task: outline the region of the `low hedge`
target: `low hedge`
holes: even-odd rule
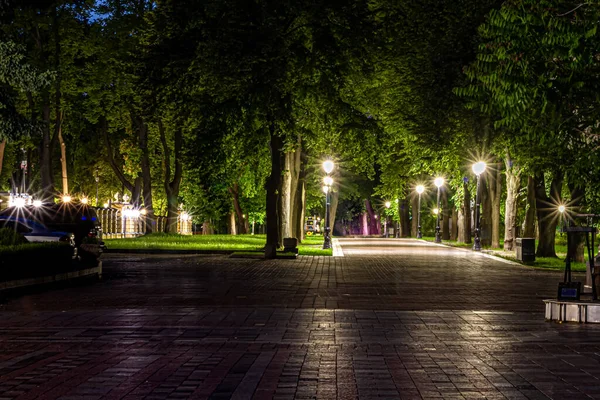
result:
[[[11,246],[29,243],[25,237],[12,229],[6,228],[0,228],[0,246]]]
[[[48,276],[71,271],[78,269],[78,266],[72,260],[73,252],[73,248],[68,244],[53,242],[47,243],[31,243],[8,246],[0,246],[0,281],[4,281]]]

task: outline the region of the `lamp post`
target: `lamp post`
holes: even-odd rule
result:
[[[425,189],[423,185],[416,185],[416,190],[418,194],[418,224],[417,228],[418,228],[417,234],[417,238],[420,239],[422,238],[421,225],[421,196]]]
[[[436,178],[435,177],[434,183],[437,188],[437,208],[438,212],[436,215],[436,226],[435,239],[435,243],[440,243],[442,242],[441,238],[440,229],[440,190],[444,183],[444,179],[440,177]]]
[[[564,212],[566,211],[566,207],[563,205],[559,205],[558,208],[559,213],[560,211],[560,216],[561,230],[563,229],[565,224],[564,217]]]
[[[567,252],[565,262],[564,282],[571,282],[571,242],[570,238],[571,238],[570,232],[567,231]],[[560,216],[561,229],[564,233],[565,229],[565,221],[564,219],[566,208],[564,205],[559,205],[558,209]]]
[[[388,217],[387,214],[387,210],[386,213],[384,222],[384,226],[385,238],[387,238],[389,237],[387,227],[387,221]],[[386,210],[390,208],[391,204],[391,202],[390,201],[386,201],[385,204]]]
[[[333,183],[333,180],[330,175],[334,168],[334,164],[332,160],[328,160],[323,163],[323,168],[326,174],[324,181],[323,191],[324,191],[326,199],[326,206],[325,221],[324,238],[323,249],[327,249],[331,248],[331,234],[330,236],[331,229],[329,225],[330,215],[329,217],[330,209],[330,198],[329,194]]]
[[[476,225],[474,242],[473,249],[475,251],[481,251],[481,237],[480,214],[480,175],[485,172],[487,166],[485,162],[481,161],[473,164],[472,169],[477,177],[475,213],[475,221]]]
[[[98,207],[99,203],[99,170],[97,166],[95,173],[96,191],[96,199],[95,206]]]
[[[328,179],[331,180],[331,177],[325,177],[324,181],[326,181],[322,188],[326,198],[326,208],[324,226],[325,224],[324,233],[324,238],[323,249],[327,249],[331,248],[331,240],[330,233],[329,218],[330,206],[329,193],[332,186],[327,184]]]

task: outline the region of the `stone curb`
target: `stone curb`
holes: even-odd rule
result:
[[[63,281],[95,275],[102,276],[102,261],[99,261],[96,267],[69,272],[42,277],[8,281],[4,282],[0,282],[0,291],[5,290],[41,285]]]
[[[341,245],[339,244],[339,240],[335,238],[332,239],[333,257],[344,257],[344,254]]]
[[[197,254],[210,254],[225,255],[229,255],[237,251],[235,250],[192,250],[182,249],[178,250],[160,249],[105,249],[103,253],[108,253],[115,254],[113,253],[128,254],[181,254],[185,255],[188,254],[192,255]]]

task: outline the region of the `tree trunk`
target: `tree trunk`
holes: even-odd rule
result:
[[[299,158],[300,162],[297,189],[295,197],[294,211],[294,235],[300,243],[304,240],[304,225],[305,215],[306,193],[305,188],[306,166],[305,167],[306,158],[302,157],[300,152]]]
[[[273,260],[276,256],[276,251],[279,246],[280,240],[279,233],[278,212],[278,191],[280,190],[281,182],[282,162],[281,164],[283,141],[277,134],[275,130],[275,125],[270,125],[270,142],[271,164],[271,172],[269,177],[266,181],[266,225],[267,235],[265,249],[265,258]]]
[[[556,257],[555,246],[555,232],[558,220],[556,217],[556,211],[554,205],[560,198],[560,194],[562,190],[562,173],[556,171],[553,175],[550,187],[550,197],[546,193],[544,173],[538,174],[534,178],[539,237],[538,246],[536,254],[537,257]]]
[[[416,238],[417,237],[418,229],[418,195],[413,194],[411,197],[411,212],[412,216],[411,225],[411,236]]]
[[[30,132],[31,138],[39,134],[39,132],[35,130],[37,123],[37,112],[35,107],[35,103],[31,92],[27,92],[26,95],[28,106],[30,110],[30,117],[31,127],[33,128]],[[32,150],[28,148],[27,157],[27,187],[30,188],[31,182],[33,176],[33,172],[32,163],[33,157]],[[38,150],[38,154],[35,155],[39,157],[39,148]],[[0,169],[1,171],[1,164]]]
[[[152,195],[152,179],[149,159],[148,142],[148,128],[142,117],[138,117],[136,118],[132,116],[135,127],[136,125],[138,132],[138,146],[142,154],[141,160],[142,182],[142,194],[146,211],[146,219],[151,222],[146,225],[146,233],[152,233],[154,229],[154,215]],[[172,218],[167,220],[168,230],[172,231],[173,221],[176,229],[176,219],[174,222]],[[175,214],[177,212],[175,206]],[[173,210],[171,209],[171,215]]]
[[[108,122],[105,116],[100,116],[100,128],[106,147],[107,151],[106,151],[108,160],[111,167],[113,171],[123,186],[133,194],[136,190],[133,184],[127,180],[121,168],[117,163],[115,159],[113,149],[110,140],[108,130]],[[132,199],[136,197],[132,195]],[[141,177],[140,180],[141,183]]]
[[[329,225],[331,229],[331,235],[333,236],[334,232],[335,224],[337,209],[339,202],[339,192],[332,187],[332,191],[330,191],[330,204],[329,221]],[[335,188],[336,189],[337,189],[337,184]]]
[[[6,139],[1,142],[0,143],[0,177],[2,172],[4,154],[7,141],[6,142]]]
[[[504,247],[504,251],[513,251],[515,243],[516,235],[518,207],[518,196],[521,184],[521,170],[518,166],[514,165],[509,152],[507,150],[505,161],[505,168],[507,193],[505,205],[505,224]]]
[[[32,150],[28,148],[26,156],[27,163],[26,172],[26,186],[28,189],[31,188],[32,167]]]
[[[450,216],[450,212],[448,198],[448,186],[441,188],[442,225],[442,240],[450,240],[450,224],[449,220]]]
[[[367,212],[363,212],[361,215],[361,227],[362,235],[364,236],[368,236],[370,233],[369,225],[368,220],[368,214]]]
[[[43,120],[42,143],[40,151],[40,172],[42,195],[45,200],[51,200],[54,196],[54,186],[52,170],[52,152],[57,139],[57,135],[61,117],[60,106],[61,95],[60,88],[61,83],[60,62],[60,53],[59,20],[56,6],[52,10],[52,21],[54,41],[55,45],[54,54],[55,59],[54,68],[57,74],[55,81],[55,104],[56,110],[55,131],[51,138],[50,121],[51,117],[50,94],[48,93],[43,94],[43,107],[42,112]]]
[[[232,187],[228,188],[228,190],[232,196],[232,200],[235,213],[239,222],[240,229],[239,232],[241,234],[247,234],[249,230],[248,218],[245,218],[244,214],[239,201],[239,187],[236,182]]]
[[[60,147],[61,156],[60,160],[61,164],[62,178],[62,190],[63,194],[69,194],[67,166],[66,146],[62,134],[62,117],[57,119],[57,125],[58,139]]]
[[[235,212],[232,212],[228,213],[228,226],[229,234],[232,235],[237,235],[236,223]]]
[[[55,63],[54,68],[56,72],[55,89],[55,130],[54,135],[60,143],[62,182],[62,186],[63,194],[69,194],[68,183],[67,168],[66,147],[62,135],[62,127],[64,114],[62,110],[61,99],[61,90],[62,76],[60,66],[61,43],[60,39],[59,20],[57,6],[53,10],[53,27],[55,50]]]
[[[46,97],[45,100],[42,112],[43,121],[42,134],[42,142],[40,152],[40,175],[42,195],[45,201],[53,198],[54,194],[52,170],[52,143],[50,131],[50,107],[48,99]]]
[[[133,186],[132,197],[131,202],[134,207],[139,208],[141,205],[141,194],[142,182],[142,178],[143,177],[139,176],[134,180]]]
[[[472,242],[471,236],[472,234],[472,226],[471,203],[471,194],[469,188],[468,182],[463,182],[463,191],[464,193],[462,209],[463,213],[463,242],[468,244]]]
[[[289,218],[290,232],[289,236],[298,238],[297,233],[298,214],[303,211],[297,208],[297,201],[300,170],[301,170],[302,148],[301,136],[297,135],[297,147],[293,153],[290,165],[290,175],[291,179],[290,192],[290,216]]]
[[[536,238],[535,226],[536,206],[535,184],[535,180],[532,176],[528,176],[527,191],[527,201],[525,218],[523,232],[522,237],[529,238]]]
[[[457,240],[460,244],[465,242],[465,221],[464,223],[465,216],[464,211],[464,207],[460,207],[462,208],[458,210],[457,219],[457,230],[458,228],[457,236]]]
[[[492,179],[488,183],[490,192],[491,210],[491,248],[500,248],[500,238],[501,200],[502,188],[501,171],[499,165],[495,165],[491,172]]]
[[[481,246],[491,246],[492,232],[492,202],[489,189],[490,181],[490,174],[482,175],[480,178],[480,183],[481,209],[480,217],[481,233]]]
[[[369,200],[370,199],[365,199],[365,207],[369,216],[369,230],[371,235],[379,235],[380,233],[380,222],[375,213]]]
[[[450,233],[450,240],[456,241],[458,237],[458,213],[455,207],[452,207],[451,214],[452,221]]]
[[[205,220],[203,223],[202,228],[202,234],[205,235],[210,235],[214,234],[214,230],[212,224],[208,221]]]
[[[585,189],[569,183],[569,188],[571,197],[571,201],[569,204],[569,212],[574,213],[584,213]],[[585,261],[585,234],[573,234],[570,243],[570,247],[568,250],[571,255],[573,261],[584,263]],[[563,220],[563,225],[567,222]]]
[[[167,141],[166,131],[160,118],[158,122],[160,140],[163,148],[163,173],[164,171],[163,184],[167,200],[167,222],[165,226],[165,230],[170,233],[177,233],[177,224],[179,216],[178,209],[178,200],[183,169],[182,162],[183,133],[179,127],[176,127],[173,134],[174,144],[174,158],[175,170],[171,179],[171,151]],[[154,220],[153,213],[149,219],[153,224]],[[143,184],[146,192],[145,180],[142,179]],[[144,203],[146,204],[146,195],[144,192]],[[150,204],[152,204],[151,193],[150,194]],[[147,142],[146,144],[146,154],[147,152]],[[150,228],[151,233],[154,229]],[[147,125],[146,127],[146,136],[147,134]]]
[[[279,207],[280,213],[279,217],[280,229],[280,239],[291,237],[291,209],[292,173],[294,157],[294,152],[286,152],[284,155],[284,165],[282,173],[281,192],[280,190]]]
[[[404,198],[400,199],[398,203],[398,208],[400,223],[400,237],[405,238],[411,237],[411,232],[410,209],[410,195],[407,191]]]

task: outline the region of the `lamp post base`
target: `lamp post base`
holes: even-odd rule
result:
[[[330,249],[331,247],[331,243],[330,228],[326,228],[324,234],[324,238],[323,249]]]
[[[482,250],[481,246],[481,242],[479,237],[474,238],[473,251],[480,251]]]
[[[442,243],[440,231],[440,226],[436,227],[435,239],[435,243]]]

